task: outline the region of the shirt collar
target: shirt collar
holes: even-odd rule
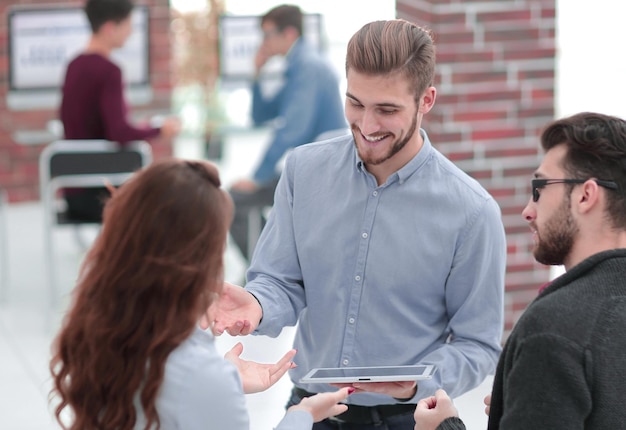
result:
[[[428,136],[424,129],[420,128],[419,132],[423,139],[423,145],[417,154],[404,166],[389,177],[387,183],[395,182],[397,179],[401,185],[426,162],[432,153],[433,148]],[[366,172],[363,161],[360,158],[355,146],[354,150],[356,167],[359,172]]]
[[[302,39],[302,37],[298,37],[292,44],[285,55],[285,57],[288,61],[290,60],[297,55],[297,52],[301,50],[300,46],[304,43]]]

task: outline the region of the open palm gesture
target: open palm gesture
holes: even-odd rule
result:
[[[225,358],[235,365],[240,375],[243,385],[243,389],[244,393],[249,394],[260,392],[269,388],[273,385],[290,369],[296,367],[292,360],[296,353],[295,349],[288,351],[276,364],[264,364],[251,361],[243,360],[240,356],[243,351],[243,345],[239,341],[230,351],[225,354]]]

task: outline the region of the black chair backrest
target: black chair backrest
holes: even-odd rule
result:
[[[64,211],[57,211],[58,207],[52,204],[57,191],[62,188],[98,188],[103,187],[107,184],[118,186],[128,179],[133,173],[152,162],[152,153],[150,145],[143,141],[137,141],[124,145],[104,140],[59,140],[48,145],[42,152],[39,159],[40,171],[40,187],[42,200],[46,214],[51,211],[57,215],[57,221],[61,224],[72,223],[71,219],[66,219]],[[76,220],[76,223],[83,223],[85,220]]]
[[[49,162],[50,178],[66,175],[95,174],[107,174],[131,172],[139,169],[145,164],[141,154],[135,151],[131,151],[120,148],[119,152],[95,152],[73,153],[57,153],[52,155]]]

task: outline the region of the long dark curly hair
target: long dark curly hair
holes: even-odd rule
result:
[[[160,426],[155,403],[164,375],[165,364],[169,354],[191,334],[200,317],[220,293],[223,285],[223,254],[233,209],[229,195],[222,190],[217,169],[210,163],[171,159],[152,164],[113,192],[104,209],[102,230],[82,265],[72,303],[54,345],[50,368],[54,381],[51,398],[58,397],[60,401],[55,411],[57,419],[63,428],[72,430],[111,429],[133,429],[137,416],[133,401],[137,395],[147,420],[146,429]],[[61,414],[68,407],[72,413],[71,424],[64,423]]]

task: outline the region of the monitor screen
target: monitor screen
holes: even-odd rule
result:
[[[220,64],[220,76],[224,79],[231,79],[242,80],[251,79],[255,74],[254,58],[263,36],[260,25],[261,16],[251,16],[221,15],[219,22],[220,35],[219,40]],[[324,47],[322,36],[322,14],[305,14],[303,18],[303,37],[310,44],[322,51]],[[268,62],[263,71],[265,75],[279,74],[281,65],[279,62]]]
[[[9,71],[9,92],[13,94],[18,93],[58,90],[62,84],[67,63],[82,50],[86,48],[91,32],[84,10],[79,6],[12,6],[8,13]],[[112,53],[112,59],[121,67],[125,82],[129,86],[149,86],[149,12],[147,6],[135,6],[132,15],[132,33],[124,46]]]

